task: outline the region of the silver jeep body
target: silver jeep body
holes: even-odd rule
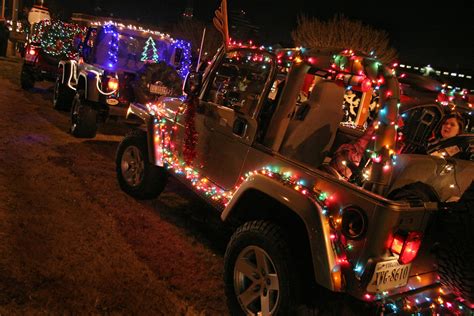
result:
[[[278,99],[268,101],[280,81],[278,75],[278,56],[262,50],[246,48],[220,52],[205,73],[198,96],[199,100],[194,122],[198,137],[195,147],[196,155],[190,164],[184,163],[183,152],[185,147],[186,105],[182,98],[163,98],[154,107],[138,104],[131,104],[129,115],[142,119],[148,134],[148,150],[150,162],[158,166],[163,166],[213,205],[221,214],[222,220],[239,223],[253,219],[278,217],[279,224],[284,226],[288,217],[294,218],[293,227],[284,227],[291,233],[303,233],[308,249],[303,250],[311,264],[313,281],[332,291],[345,292],[361,300],[373,300],[409,292],[427,290],[437,286],[437,275],[434,258],[430,253],[430,237],[423,235],[429,223],[430,214],[439,210],[436,203],[411,203],[391,200],[386,197],[392,191],[405,185],[419,181],[433,187],[443,201],[462,194],[474,179],[474,164],[469,161],[450,161],[425,155],[399,155],[388,173],[368,180],[372,185],[362,187],[351,183],[332,170],[327,163],[342,141],[360,136],[362,131],[341,126],[343,100],[347,84],[331,72],[335,51],[308,52],[295,62],[284,79]],[[227,104],[221,102],[215,84],[223,65],[238,54],[268,58],[266,77],[255,92],[237,96]],[[398,255],[389,251],[395,232],[418,232],[424,236],[417,258],[407,265],[400,264]],[[348,210],[360,212],[365,220],[363,232],[352,239],[344,234],[341,219]],[[319,77],[308,99],[301,102],[299,93],[308,73]],[[262,114],[272,101],[277,103],[265,130],[261,132]],[[393,273],[410,274],[406,278],[398,275],[388,282],[376,274],[385,269]],[[398,100],[386,99],[380,104],[396,110]],[[396,96],[396,79],[391,78],[390,89]],[[393,130],[384,132],[393,138]],[[348,59],[358,55],[347,54]],[[229,77],[236,76],[230,72]]]

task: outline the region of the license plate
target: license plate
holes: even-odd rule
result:
[[[154,94],[164,95],[165,96],[169,94],[169,89],[166,87],[162,85],[158,85],[150,84],[150,92]]]
[[[403,286],[407,284],[410,270],[411,264],[402,265],[397,262],[399,261],[395,260],[393,261],[389,261],[381,262],[377,263],[372,279],[367,287],[367,291],[372,293],[377,292],[381,292],[396,288]]]

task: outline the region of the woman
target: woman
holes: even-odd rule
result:
[[[464,127],[464,120],[460,114],[456,112],[453,112],[445,117],[441,126],[440,133],[442,139],[445,139],[459,135],[463,131]]]
[[[453,157],[457,156],[462,153],[463,149],[456,146],[440,146],[441,143],[445,143],[445,141],[462,133],[464,129],[465,123],[463,118],[461,114],[457,112],[452,112],[448,114],[443,118],[441,126],[436,136],[432,139],[428,141],[427,149],[427,153],[431,155],[443,157]]]

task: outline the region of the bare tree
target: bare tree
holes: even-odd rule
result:
[[[203,48],[203,58],[211,57],[215,54],[217,50],[222,44],[222,37],[214,27],[206,24],[198,20],[194,19],[187,20],[183,19],[173,26],[173,30],[172,33],[174,37],[186,40],[190,42],[192,47],[193,53],[196,56],[200,47],[203,30],[206,26],[206,34],[204,43]]]
[[[322,21],[315,18],[310,18],[303,16],[299,16],[297,28],[291,32],[294,43],[298,46],[310,48],[315,48],[332,47],[353,49],[368,54],[372,52],[382,61],[387,63],[393,61],[397,56],[396,50],[390,46],[389,41],[388,33],[382,30],[378,30],[368,25],[363,24],[362,21],[350,20],[341,15],[336,15],[330,20],[326,21]]]

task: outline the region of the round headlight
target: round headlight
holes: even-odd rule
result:
[[[358,239],[363,238],[367,230],[368,222],[365,212],[358,208],[350,206],[344,209],[343,212],[341,226],[341,230],[344,236],[349,239]]]

